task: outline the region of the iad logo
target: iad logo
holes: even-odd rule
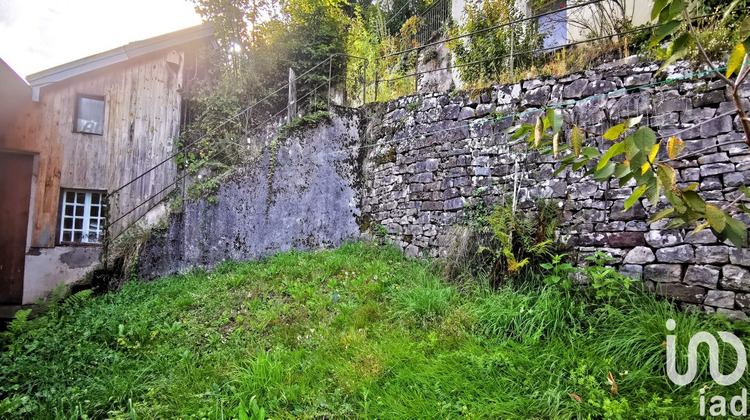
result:
[[[683,374],[678,374],[676,366],[676,335],[666,335],[666,348],[667,352],[666,363],[667,375],[672,382],[681,386],[689,384],[695,378],[697,371],[697,347],[704,342],[709,348],[709,368],[712,379],[719,385],[728,386],[737,382],[744,374],[747,364],[746,350],[740,339],[735,335],[729,332],[721,331],[717,333],[722,341],[731,345],[737,353],[737,363],[734,371],[727,375],[722,374],[719,364],[719,347],[716,338],[709,332],[701,331],[692,336],[688,345],[688,362],[687,371]],[[747,393],[744,388],[741,395],[731,398],[730,409],[733,415],[747,415]],[[726,400],[723,396],[717,395],[710,398],[711,406],[709,412],[711,416],[726,416]],[[700,402],[700,415],[705,417],[705,389],[701,389]],[[669,331],[674,331],[676,327],[676,322],[670,318],[665,325]],[[737,407],[738,403],[742,406]]]

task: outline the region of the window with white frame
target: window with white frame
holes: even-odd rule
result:
[[[104,212],[105,203],[104,192],[72,190],[62,190],[62,196],[60,224],[60,243],[100,243],[103,238],[103,231],[105,223]]]
[[[77,95],[76,114],[74,123],[74,131],[81,133],[101,135],[103,134],[105,111],[105,98],[101,96],[83,95]]]

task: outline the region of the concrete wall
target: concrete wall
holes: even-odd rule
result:
[[[234,173],[231,179],[225,182],[212,200],[201,200],[187,204],[182,214],[174,215],[165,231],[154,232],[139,257],[139,274],[142,278],[151,279],[168,273],[179,272],[198,266],[210,267],[222,261],[256,259],[293,249],[306,250],[335,247],[347,240],[359,238],[358,226],[360,194],[359,188],[360,118],[356,113],[341,111],[331,121],[321,122],[316,129],[299,131],[288,138],[279,140],[275,153],[272,144],[276,136],[263,139],[266,147],[262,155]]]
[[[23,296],[23,305],[32,303],[37,299],[42,299],[61,282],[70,285],[82,279],[97,266],[101,247],[97,246],[74,247],[70,246],[60,246],[53,248],[33,248],[27,253],[25,261],[25,276]]]

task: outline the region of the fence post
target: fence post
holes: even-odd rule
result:
[[[418,72],[419,56],[420,52],[419,48],[414,52],[416,52],[415,57],[415,68],[414,72],[415,82],[415,94],[418,93],[418,76],[419,78]]]
[[[374,91],[375,89],[374,96],[374,102],[377,102],[378,97],[379,81],[378,75],[379,63],[379,57],[376,57],[375,61],[374,76],[375,80],[374,81]]]
[[[327,107],[329,111],[330,109],[331,95],[331,89],[332,69],[332,59],[333,55],[330,55],[328,60],[329,60],[328,84],[328,93],[327,91],[328,103]]]
[[[297,105],[296,101],[297,97],[296,88],[296,80],[295,73],[291,67],[289,70],[288,94],[287,119],[288,117],[287,124],[290,124],[296,116],[297,112]]]
[[[510,57],[510,65],[511,83],[513,82],[514,78],[514,29],[512,24],[510,27],[511,34]]]
[[[363,65],[362,86],[362,99],[363,101],[362,106],[366,105],[366,90],[367,86],[366,82],[367,78],[366,72],[367,73],[368,62],[364,61]]]

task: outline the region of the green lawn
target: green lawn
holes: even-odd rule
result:
[[[282,254],[261,262],[225,263],[212,272],[198,271],[149,283],[130,282],[118,293],[83,299],[74,298],[51,308],[47,315],[27,323],[15,322],[0,354],[0,418],[242,418],[263,412],[271,418],[566,418],[570,417],[681,418],[697,415],[700,387],[713,386],[706,394],[735,395],[750,382],[746,379],[728,389],[713,385],[703,358],[697,379],[688,387],[673,386],[664,375],[666,319],[677,319],[679,353],[684,356],[688,339],[694,332],[728,330],[747,338],[740,325],[675,311],[668,304],[641,293],[631,294],[624,303],[610,305],[594,299],[589,292],[566,292],[538,285],[490,291],[478,282],[455,286],[441,281],[435,265],[404,259],[396,249],[353,242],[333,251]],[[619,392],[614,395],[606,378],[611,371]]]

